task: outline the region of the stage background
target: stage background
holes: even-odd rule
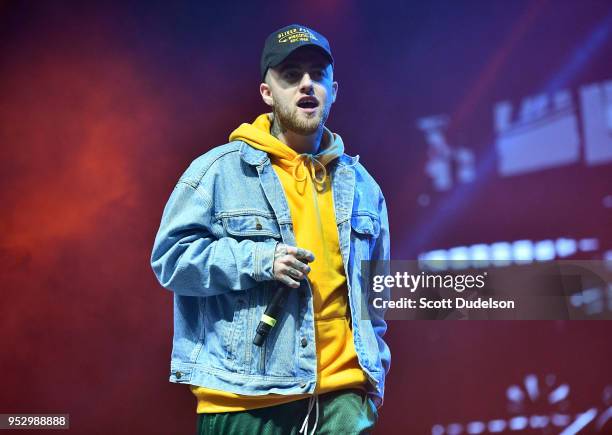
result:
[[[226,141],[231,130],[266,110],[258,93],[258,65],[263,40],[272,30],[295,21],[313,27],[331,39],[340,91],[328,124],[380,183],[389,207],[393,259],[412,259],[433,252],[446,258],[460,258],[484,251],[507,259],[612,258],[612,5],[605,1],[503,1],[363,2],[318,0],[309,2],[126,2],[0,1],[0,248],[2,303],[0,322],[0,412],[71,413],[71,434],[189,434],[195,432],[195,402],[186,387],[168,384],[173,295],[159,286],[149,266],[149,255],[164,205],[179,175],[195,157]],[[467,423],[499,421],[486,429],[496,431],[517,415],[572,415],[596,409],[584,433],[593,433],[612,403],[612,325],[606,322],[539,321],[523,322],[394,322],[390,322],[387,338],[394,355],[377,434],[467,433]],[[612,294],[604,289],[599,311],[612,310]],[[531,419],[527,429],[511,433],[558,433],[562,429],[534,429]],[[610,421],[602,423],[601,433],[612,432]]]

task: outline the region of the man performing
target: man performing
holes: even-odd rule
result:
[[[229,137],[229,143],[212,149],[192,162],[177,183],[165,207],[152,252],[151,265],[161,285],[174,292],[174,333],[170,381],[189,385],[197,400],[198,434],[283,434],[312,433],[355,434],[372,432],[383,400],[385,377],[390,365],[390,349],[382,339],[387,327],[382,315],[371,306],[371,289],[362,282],[362,260],[389,260],[389,229],[385,200],[378,185],[356,158],[344,154],[343,140],[324,126],[337,93],[338,83],[333,80],[333,59],[328,41],[320,33],[300,25],[291,25],[274,32],[266,39],[261,59],[260,95],[272,111],[238,127]],[[285,287],[286,299],[278,318],[262,317],[273,327],[261,347],[252,343],[261,317],[276,292]]]

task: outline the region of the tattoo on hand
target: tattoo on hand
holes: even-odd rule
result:
[[[280,243],[279,243],[275,249],[274,258],[277,259],[283,256],[288,254],[287,245]]]

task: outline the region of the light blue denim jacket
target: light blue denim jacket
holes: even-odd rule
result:
[[[174,332],[170,381],[201,386],[245,395],[314,393],[317,379],[317,362],[312,291],[307,279],[301,281],[301,287],[290,292],[283,314],[261,348],[252,344],[256,328],[276,286],[272,271],[275,246],[279,242],[295,245],[291,216],[284,192],[266,153],[239,140],[215,148],[194,160],[178,181],[165,207],[151,255],[151,265],[161,285],[174,292]],[[383,339],[387,326],[381,313],[373,309],[370,301],[374,296],[362,283],[361,260],[389,259],[389,231],[386,204],[380,188],[357,159],[345,154],[329,164],[341,252],[347,278],[353,336],[359,363],[369,379],[369,391],[378,406],[382,405],[385,376],[390,366],[390,351]]]

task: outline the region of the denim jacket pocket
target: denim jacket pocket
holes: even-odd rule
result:
[[[380,229],[380,221],[376,218],[369,214],[369,212],[363,213],[358,212],[352,215],[351,220],[351,226],[353,230],[362,236],[369,236],[375,238],[379,237]]]
[[[232,360],[237,357],[240,341],[243,335],[246,333],[245,328],[245,319],[248,308],[248,294],[238,296],[235,301],[233,318],[231,323],[225,329],[225,337],[224,342],[228,360]]]
[[[276,219],[263,213],[246,211],[233,214],[221,214],[220,218],[222,221],[224,229],[230,236],[241,238],[267,238],[271,237],[277,239],[281,238],[280,228]]]
[[[253,314],[250,306],[252,301],[253,295],[250,290],[243,290],[212,296],[206,301],[206,310],[204,314],[204,321],[206,332],[205,352],[201,353],[198,363],[209,363],[214,368],[234,372],[244,372],[245,359],[243,350],[246,343],[246,335],[248,331],[248,325],[253,322]]]

